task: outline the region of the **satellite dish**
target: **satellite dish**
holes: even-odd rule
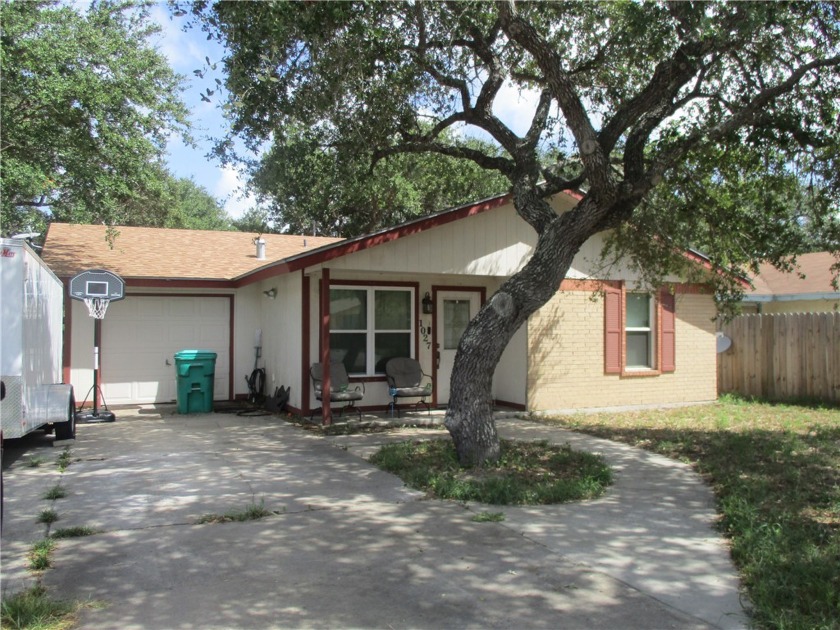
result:
[[[722,332],[716,332],[716,345],[718,354],[722,353],[726,351],[731,347],[732,343],[732,339],[727,336]]]

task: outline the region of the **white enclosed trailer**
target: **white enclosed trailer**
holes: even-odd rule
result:
[[[0,416],[3,439],[19,438],[41,427],[54,428],[57,439],[72,439],[75,435],[75,403],[72,385],[62,383],[64,286],[28,244],[18,239],[0,239],[0,373],[1,386]]]

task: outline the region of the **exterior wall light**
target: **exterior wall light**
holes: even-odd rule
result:
[[[434,309],[434,305],[433,301],[428,292],[426,292],[424,297],[422,300],[422,312],[425,314],[432,314]]]

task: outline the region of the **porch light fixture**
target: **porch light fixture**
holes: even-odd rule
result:
[[[432,314],[433,312],[434,305],[433,301],[428,292],[426,292],[424,297],[422,300],[422,310],[423,314]]]
[[[269,290],[263,291],[264,295],[272,300],[276,298],[277,294],[277,290],[276,288],[272,288]]]

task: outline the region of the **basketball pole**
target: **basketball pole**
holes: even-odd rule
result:
[[[101,393],[98,376],[99,372],[100,351],[101,341],[101,328],[102,320],[98,318],[94,318],[94,352],[93,375],[93,384],[89,396],[92,392],[92,402],[93,406],[92,411],[88,411],[80,410],[76,415],[76,421],[86,423],[115,422],[115,415],[109,410],[100,411],[98,406]]]

